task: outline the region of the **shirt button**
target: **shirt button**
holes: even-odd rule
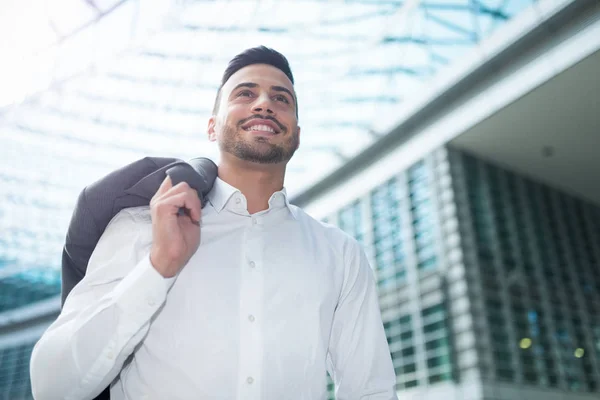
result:
[[[256,265],[254,261],[250,261],[249,265],[251,268],[255,268]]]
[[[149,298],[147,302],[148,305],[150,306],[154,306],[156,303],[155,299],[151,298]]]
[[[252,384],[254,381],[254,380],[251,376],[247,378],[247,382],[248,384]]]
[[[107,356],[107,358],[111,360],[114,359],[114,352],[110,351],[109,351],[106,356]]]
[[[241,199],[239,197],[235,199],[236,204],[240,204],[241,203]]]
[[[255,225],[259,222],[255,219],[252,219],[252,224]]]
[[[250,322],[254,322],[255,321],[255,317],[253,315],[249,315],[248,318]]]

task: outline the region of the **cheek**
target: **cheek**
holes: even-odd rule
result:
[[[248,115],[250,112],[251,108],[246,104],[239,103],[237,104],[232,104],[227,107],[227,118],[228,120],[235,119],[239,119],[244,118],[244,115]]]
[[[290,115],[286,115],[285,123],[283,120],[282,122],[288,126],[293,132],[296,132],[298,128],[298,121],[294,114]]]
[[[236,117],[236,113],[231,111],[232,110],[227,110],[227,112],[220,116],[218,125],[219,131],[221,131],[224,129],[229,128],[236,127],[237,124],[239,120],[240,119]]]

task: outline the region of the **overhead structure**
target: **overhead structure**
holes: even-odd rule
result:
[[[449,65],[478,50],[478,43],[526,7],[536,7],[535,0],[378,0],[326,1],[322,0],[254,1],[239,0],[150,2],[115,0],[69,0],[57,5],[51,1],[27,18],[20,18],[25,4],[17,1],[3,15],[3,21],[24,21],[0,29],[11,29],[16,44],[21,33],[26,45],[3,52],[14,55],[0,73],[0,85],[9,89],[0,95],[0,283],[0,313],[60,293],[59,262],[66,229],[77,195],[86,184],[129,162],[150,154],[187,159],[202,155],[218,160],[217,146],[206,139],[206,128],[222,71],[230,58],[244,49],[261,44],[275,48],[289,58],[297,83],[302,146],[288,167],[287,186],[291,195],[297,195],[380,139],[397,123],[399,108],[433,83]]]

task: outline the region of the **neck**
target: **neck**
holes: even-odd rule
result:
[[[261,164],[249,162],[231,157],[222,154],[222,160],[218,167],[218,175],[220,179],[241,191],[247,201],[248,210],[250,214],[265,210],[269,207],[268,202],[273,193],[280,191],[283,187],[285,172],[285,164]]]

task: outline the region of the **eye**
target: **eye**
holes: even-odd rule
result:
[[[237,94],[237,97],[252,97],[253,95],[253,93],[249,90],[243,90]]]
[[[283,95],[277,95],[273,98],[277,101],[281,101],[285,103],[285,104],[289,104],[289,100]]]

